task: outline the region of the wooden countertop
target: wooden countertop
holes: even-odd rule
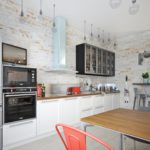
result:
[[[81,121],[94,125],[101,126],[105,128],[108,128],[126,135],[139,138],[148,141],[150,141],[150,112],[135,111],[135,110],[124,109],[120,108],[121,109],[117,109],[99,114],[91,116],[84,118],[81,119]]]
[[[96,93],[85,92],[78,94],[74,95],[70,95],[58,94],[47,95],[44,97],[37,97],[37,100],[41,100],[54,99],[59,99],[63,98],[76,97],[87,96],[98,95],[102,95],[103,96],[105,94],[115,94],[120,92],[112,93],[102,93],[100,92]]]
[[[82,94],[71,95],[57,94],[48,95],[45,97],[38,97],[37,100],[41,100],[52,99],[59,99],[63,98],[76,97],[84,96],[97,95],[102,95],[103,97],[103,94],[101,93],[80,93]]]
[[[150,86],[150,83],[133,83],[133,85],[139,85],[143,86],[141,85],[146,86],[144,85],[149,86]]]

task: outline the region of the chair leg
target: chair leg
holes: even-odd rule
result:
[[[136,99],[136,95],[134,98],[133,111],[135,109]]]
[[[139,99],[139,106],[137,107],[140,107],[141,101],[141,96]]]

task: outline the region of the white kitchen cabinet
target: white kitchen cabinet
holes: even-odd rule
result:
[[[21,121],[9,124],[4,125],[3,128],[3,145],[4,147],[6,146],[10,146],[8,145],[14,144],[18,142],[21,142],[25,140],[30,140],[28,139],[36,137],[36,119],[32,119],[32,120]]]
[[[98,95],[94,96],[93,97],[93,114],[96,114],[104,112],[104,96]]]
[[[116,109],[120,107],[120,93],[115,93],[117,94],[113,94],[113,109]]]
[[[46,100],[38,101],[37,104],[37,135],[48,134],[52,131],[55,131],[55,124],[57,124],[59,120],[59,101],[57,100],[53,100],[49,99],[51,100]]]
[[[67,124],[74,125],[79,123],[79,105],[78,101],[79,102],[77,97],[75,98],[67,98],[63,100],[60,101],[60,122],[63,123]]]
[[[84,97],[80,97],[79,103],[80,117],[81,118],[89,116],[93,114],[93,101],[92,96],[82,96]]]
[[[108,111],[113,109],[113,94],[108,94],[104,95],[104,111]]]

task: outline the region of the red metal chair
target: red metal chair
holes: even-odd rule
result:
[[[113,150],[113,148],[106,143],[90,134],[81,130],[75,128],[64,124],[56,124],[56,127],[55,125],[56,130],[62,141],[66,149],[67,150],[86,150],[86,136],[89,137],[99,143],[103,145],[103,146],[109,150]],[[65,140],[64,139],[59,129],[59,127],[62,127],[64,132]]]

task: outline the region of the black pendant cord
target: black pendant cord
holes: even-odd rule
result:
[[[55,23],[55,2],[53,5],[53,26],[55,29],[56,24]]]
[[[91,38],[93,37],[93,33],[92,28],[93,28],[93,24],[91,24],[91,34],[90,32]]]
[[[41,16],[43,14],[42,9],[42,0],[40,0],[40,12],[39,12]]]
[[[86,41],[86,20],[84,20],[84,41]]]
[[[24,16],[23,7],[23,0],[21,0],[21,12],[20,16],[23,17]]]

